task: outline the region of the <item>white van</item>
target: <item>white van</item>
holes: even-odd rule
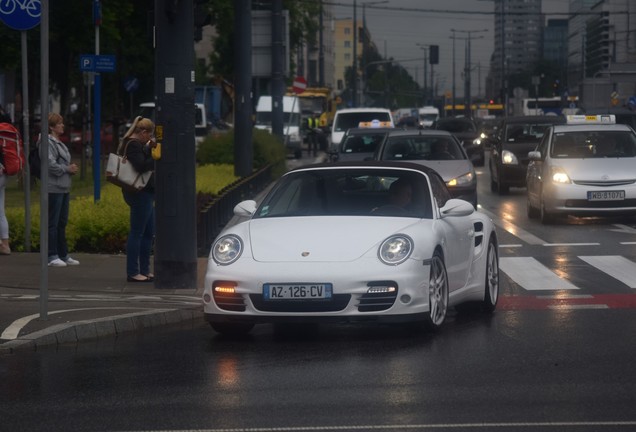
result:
[[[384,108],[350,108],[338,110],[335,114],[331,132],[331,147],[335,149],[340,143],[345,132],[349,129],[359,127],[360,123],[367,122],[388,122],[391,127],[395,127],[391,111]]]
[[[283,118],[284,123],[283,130],[286,147],[293,152],[295,157],[299,159],[302,155],[301,118],[301,113],[300,104],[297,97],[293,96],[283,96]],[[272,96],[260,96],[256,107],[255,124],[255,128],[267,130],[271,133],[272,129]]]
[[[419,116],[419,121],[421,126],[427,128],[431,128],[434,123],[439,119],[439,109],[433,106],[426,106],[419,108],[418,112]]]
[[[195,103],[195,149],[204,140],[208,133],[208,129],[206,119],[205,105],[201,103]],[[156,124],[155,109],[155,102],[145,102],[139,104],[140,112],[140,116],[151,119]]]

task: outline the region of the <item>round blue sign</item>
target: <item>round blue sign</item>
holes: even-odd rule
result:
[[[40,23],[41,15],[41,4],[40,0],[2,0],[0,3],[0,19],[8,26],[16,30],[28,30],[36,26]]]

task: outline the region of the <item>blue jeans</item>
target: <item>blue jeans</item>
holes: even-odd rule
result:
[[[148,275],[150,272],[150,257],[155,228],[154,201],[154,193],[145,191],[135,192],[130,192],[123,190],[123,198],[130,208],[130,229],[127,241],[127,259],[126,268],[127,276],[135,276],[139,274]]]
[[[48,210],[48,261],[50,262],[59,258],[65,260],[68,256],[68,252],[66,236],[66,227],[68,222],[70,197],[70,193],[48,193],[48,199],[49,203]]]

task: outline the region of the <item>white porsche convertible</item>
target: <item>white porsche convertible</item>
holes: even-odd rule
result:
[[[443,324],[449,308],[468,303],[477,305],[487,312],[495,311],[499,292],[498,240],[492,221],[466,201],[451,198],[442,178],[433,169],[407,162],[352,162],[314,165],[293,170],[281,177],[259,205],[251,199],[237,204],[234,213],[247,219],[225,229],[212,245],[208,261],[203,298],[205,317],[217,332],[235,334],[249,332],[256,323],[348,321],[414,322],[434,329]]]

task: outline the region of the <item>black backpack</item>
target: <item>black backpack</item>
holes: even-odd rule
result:
[[[41,176],[41,162],[39,150],[39,146],[35,145],[29,152],[28,159],[30,174],[35,177],[39,179]]]

